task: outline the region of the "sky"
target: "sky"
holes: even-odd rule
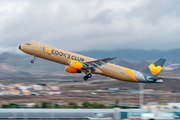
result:
[[[131,48],[136,49],[142,49],[151,50],[149,49],[166,50],[180,48],[180,0],[15,0],[0,0],[0,52],[13,52],[18,53],[22,52],[18,48],[19,45],[29,42],[37,42],[62,49],[72,51],[106,50],[107,51],[119,49],[127,49]]]

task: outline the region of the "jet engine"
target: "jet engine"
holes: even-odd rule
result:
[[[81,73],[81,71],[73,68],[69,66],[66,66],[65,71],[69,73]]]
[[[84,63],[82,63],[72,60],[69,66],[72,68],[77,69],[75,70],[79,69],[80,70],[82,68],[83,64]]]
[[[71,73],[76,73],[77,71],[77,69],[75,69],[69,66],[66,66],[65,71]]]

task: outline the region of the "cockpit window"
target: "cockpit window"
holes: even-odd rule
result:
[[[27,45],[31,46],[32,45],[28,43],[24,44]]]

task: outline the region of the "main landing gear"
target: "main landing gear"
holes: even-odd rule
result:
[[[35,59],[35,56],[33,56],[33,60],[31,60],[32,65],[33,64]]]
[[[87,81],[89,77],[90,79],[92,76],[91,72],[90,74],[89,72],[88,75],[87,73],[85,77],[84,75],[84,80]]]

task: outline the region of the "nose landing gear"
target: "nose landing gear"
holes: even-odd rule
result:
[[[34,56],[33,55],[33,60],[31,60],[32,65],[33,64],[36,57]]]
[[[32,65],[34,62],[34,60],[31,60]]]

